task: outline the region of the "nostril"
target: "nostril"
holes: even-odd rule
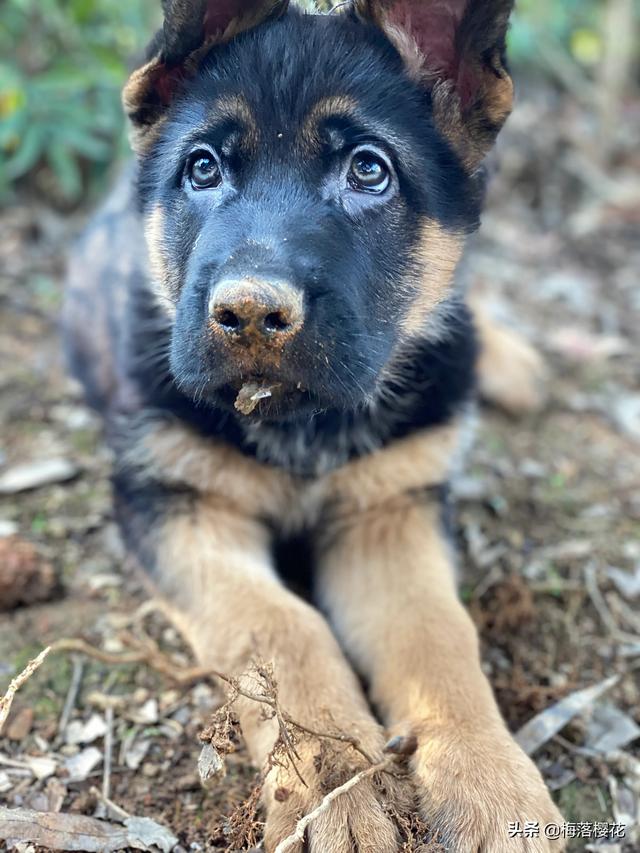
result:
[[[289,329],[291,325],[286,315],[281,311],[274,311],[267,315],[264,320],[264,327],[269,332],[276,332],[285,331]]]
[[[240,331],[243,325],[239,317],[231,309],[224,309],[220,308],[215,313],[215,318],[217,323],[228,331]]]

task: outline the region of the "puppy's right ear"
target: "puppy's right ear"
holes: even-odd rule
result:
[[[123,105],[132,125],[132,143],[135,150],[143,149],[151,131],[166,111],[182,81],[196,72],[199,58],[213,46],[224,43],[270,18],[279,16],[286,11],[290,0],[162,0],[165,22],[148,50],[149,60],[132,74],[123,90]]]

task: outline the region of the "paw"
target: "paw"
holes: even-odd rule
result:
[[[540,410],[543,406],[547,398],[548,369],[541,355],[520,335],[506,327],[492,323],[481,330],[481,349],[478,364],[479,391],[483,399],[512,415],[516,416]]]
[[[305,834],[305,843],[299,842],[287,848],[288,853],[397,853],[399,846],[396,824],[393,819],[391,802],[401,802],[394,781],[384,773],[362,781],[345,793],[337,795],[323,811],[310,822]],[[298,821],[320,806],[327,794],[369,766],[352,748],[310,742],[297,750],[303,759],[297,766],[307,785],[306,789],[290,767],[275,766],[269,774],[265,785],[264,798],[267,814],[265,829],[265,851],[274,853],[280,844],[295,832]]]
[[[553,802],[537,768],[504,730],[492,734],[467,732],[459,727],[455,729],[423,731],[415,761],[414,770],[421,795],[424,817],[439,835],[446,849],[460,853],[556,853],[566,848],[563,840],[545,839],[544,826],[562,824],[563,819]],[[531,838],[510,837],[509,826],[517,821],[522,825],[534,821],[539,825],[539,836]]]

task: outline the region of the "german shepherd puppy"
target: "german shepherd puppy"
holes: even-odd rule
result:
[[[241,675],[256,652],[274,664],[282,707],[307,727],[354,733],[369,756],[379,758],[390,733],[416,736],[411,765],[425,817],[453,851],[490,853],[561,849],[562,843],[544,839],[543,825],[562,822],[537,769],[510,737],[481,668],[476,632],[456,592],[451,547],[443,528],[442,500],[466,439],[479,348],[472,318],[454,276],[466,239],[478,226],[482,194],[482,162],[512,106],[512,83],[505,64],[505,35],[513,0],[351,0],[329,15],[304,14],[283,0],[163,0],[165,23],[123,91],[137,161],[83,238],[72,262],[65,318],[72,360],[90,401],[102,412],[115,458],[114,488],[117,514],[126,543],[162,591],[201,662],[230,674]],[[272,850],[331,788],[363,768],[363,758],[347,744],[322,747],[313,737],[298,745],[304,786],[291,768],[272,767],[265,784],[265,850]],[[371,778],[338,799],[310,826],[306,848],[313,853],[392,853],[399,844],[381,785]],[[495,368],[506,339],[480,322],[481,381],[515,408],[529,382],[526,348],[512,349],[502,368]],[[277,560],[283,542],[302,535],[308,543],[318,610],[284,585]],[[239,715],[253,762],[262,767],[277,738],[277,724],[248,700]],[[539,821],[540,838],[509,838],[509,822]],[[368,702],[356,673],[368,684]]]

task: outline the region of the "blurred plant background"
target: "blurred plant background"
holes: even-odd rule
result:
[[[482,637],[484,667],[512,732],[542,713],[546,722],[564,718],[556,703],[568,700],[575,711],[590,694],[590,705],[558,733],[545,722],[548,740],[533,756],[567,820],[586,826],[597,820],[627,824],[625,843],[592,847],[580,832],[569,851],[640,852],[640,286],[640,173],[639,0],[517,0],[509,44],[518,104],[487,166],[492,173],[483,226],[471,250],[466,271],[469,287],[490,313],[522,332],[544,355],[550,369],[546,409],[518,423],[496,411],[483,410],[478,440],[463,477],[455,478],[462,593]],[[111,653],[125,651],[135,634],[146,648],[162,649],[179,672],[189,659],[176,631],[164,622],[127,563],[115,528],[109,482],[112,459],[103,442],[100,420],[86,407],[63,365],[58,327],[68,244],[86,224],[89,207],[104,195],[116,166],[128,156],[119,89],[158,23],[161,0],[0,0],[0,696],[8,682],[44,645],[71,635]],[[52,655],[18,696],[0,743],[0,799],[9,806],[49,811],[52,824],[70,814],[113,814],[95,795],[103,761],[102,786],[122,814],[151,817],[180,837],[179,850],[255,849],[262,817],[254,821],[255,777],[243,745],[229,758],[226,782],[204,791],[195,772],[201,747],[197,734],[222,696],[206,679],[185,689],[139,665],[117,666]],[[29,606],[12,608],[13,578]],[[106,242],[98,251],[118,251]]]
[[[34,188],[56,206],[67,207],[102,188],[110,166],[126,149],[120,92],[130,62],[143,47],[158,22],[160,0],[5,0],[1,0],[0,15],[0,200],[7,201],[22,187]],[[631,88],[638,59],[638,46],[632,38],[640,13],[636,0],[520,0],[510,35],[511,60],[518,71],[545,75],[561,88],[571,89],[578,98],[590,101],[603,125],[611,124]],[[313,0],[301,0],[301,5],[313,7]]]
[[[0,6],[0,148],[2,155],[0,170],[0,194],[6,198],[26,181],[31,181],[50,198],[68,204],[80,198],[84,191],[100,185],[110,163],[124,150],[123,121],[119,92],[127,73],[127,65],[144,44],[157,22],[159,3],[142,0],[5,0]]]

